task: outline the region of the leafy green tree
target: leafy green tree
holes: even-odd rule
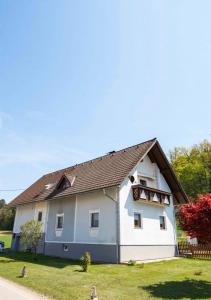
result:
[[[5,200],[1,199],[3,200],[0,200],[0,230],[12,230],[14,222],[15,214],[15,208],[11,207],[10,206],[6,204]]]
[[[211,143],[205,139],[203,142],[190,148],[181,147],[177,148],[170,152],[170,161],[172,166],[184,188],[185,191],[189,197],[195,198],[198,194],[209,193],[211,192]]]
[[[4,199],[0,199],[0,209],[6,205],[6,201]]]
[[[31,220],[22,225],[20,229],[21,229],[20,236],[21,244],[25,247],[23,248],[27,249],[36,254],[37,247],[40,240],[42,236],[42,232],[41,227],[42,229],[42,223],[34,220]]]

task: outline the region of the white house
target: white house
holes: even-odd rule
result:
[[[43,176],[10,203],[17,208],[13,232],[13,239],[12,248],[15,250],[19,249],[19,241],[20,225],[32,219],[42,222],[43,238],[38,248],[39,252],[48,255],[78,259],[87,251],[91,252],[92,260],[112,263],[125,262],[131,259],[136,260],[143,260],[172,257],[176,255],[176,229],[174,211],[174,204],[187,203],[187,198],[170,165],[157,140],[155,139],[118,151],[113,151],[104,156],[61,170]]]

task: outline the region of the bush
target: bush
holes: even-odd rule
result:
[[[211,192],[210,194],[198,195],[197,199],[193,201],[193,200],[188,203],[189,204],[184,204],[180,206],[178,215],[180,223],[181,228],[191,237],[193,238],[197,238],[199,243],[211,243]]]
[[[135,266],[136,265],[136,261],[134,260],[129,260],[128,263],[129,266]]]
[[[91,257],[89,252],[85,252],[85,253],[81,258],[81,263],[82,269],[84,272],[88,272],[89,267],[91,264]]]
[[[21,244],[25,249],[26,251],[33,252],[36,254],[37,247],[41,238],[42,238],[42,225],[40,222],[33,220],[31,220],[22,225],[21,224],[20,240]]]

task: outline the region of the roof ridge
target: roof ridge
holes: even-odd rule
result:
[[[71,169],[75,169],[75,168],[85,164],[92,163],[94,161],[102,159],[106,157],[113,156],[111,155],[116,155],[117,153],[124,152],[129,149],[140,146],[140,145],[157,140],[157,138],[154,138],[131,146],[121,149],[109,154],[109,153],[95,158],[93,159],[88,160],[81,163],[70,166],[66,168],[60,169],[46,174],[41,177],[51,176],[49,175],[56,175],[54,174],[64,172],[66,171],[70,171]]]

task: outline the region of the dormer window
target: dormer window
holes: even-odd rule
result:
[[[66,177],[63,177],[61,181],[58,185],[57,189],[60,190],[66,189],[67,188],[71,186],[69,181],[68,181]]]
[[[69,174],[63,174],[55,185],[56,185],[54,191],[53,190],[52,194],[55,193],[59,193],[73,186],[74,182],[76,178],[76,176],[72,176]]]

